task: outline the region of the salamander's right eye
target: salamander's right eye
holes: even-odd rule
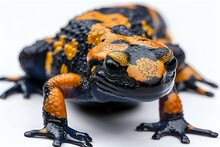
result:
[[[121,71],[121,65],[115,61],[111,58],[110,57],[106,57],[106,59],[104,61],[104,67],[107,74],[111,76],[117,76]]]

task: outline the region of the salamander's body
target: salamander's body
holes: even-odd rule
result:
[[[26,97],[33,92],[39,92],[44,82],[43,94],[44,98],[43,114],[45,127],[38,131],[30,131],[25,133],[26,136],[31,136],[40,135],[51,136],[55,139],[54,146],[60,146],[64,141],[83,146],[91,146],[90,142],[91,138],[85,133],[81,133],[72,129],[67,126],[67,119],[64,98],[71,98],[76,101],[89,102],[142,102],[160,99],[160,112],[161,122],[153,124],[141,124],[136,130],[144,130],[145,128],[157,131],[152,138],[158,139],[165,134],[169,134],[173,133],[179,137],[183,143],[189,143],[189,139],[185,136],[185,132],[192,132],[216,137],[218,134],[211,131],[194,128],[183,119],[182,106],[177,91],[191,89],[208,96],[214,95],[194,85],[196,81],[200,81],[215,87],[216,85],[205,80],[188,65],[184,62],[185,54],[178,45],[174,45],[169,35],[165,24],[162,18],[154,9],[138,5],[128,5],[115,7],[97,9],[85,13],[72,19],[55,37],[43,39],[28,47],[24,48],[19,57],[22,69],[26,72],[26,76],[17,79],[5,78],[1,78],[1,80],[15,81],[16,85],[4,93],[1,97],[7,97],[10,93],[22,91]],[[172,121],[175,126],[168,124]]]

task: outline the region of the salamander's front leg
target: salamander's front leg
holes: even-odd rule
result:
[[[42,87],[44,82],[43,82],[39,80],[35,80],[27,76],[24,76],[20,77],[0,77],[0,81],[3,81],[14,82],[14,85],[10,88],[0,95],[0,98],[5,99],[11,95],[17,93],[22,93],[24,98],[29,98],[31,94],[35,93],[42,94]]]
[[[185,63],[185,54],[181,47],[179,45],[175,44],[166,44],[173,52],[174,56],[177,58],[178,62],[177,74],[175,80],[177,91],[192,90],[200,94],[205,95],[210,97],[214,96],[214,94],[205,90],[200,87],[196,85],[196,82],[200,82],[208,85],[214,88],[215,88],[219,87],[214,83],[211,82],[207,80],[203,77],[189,65]]]
[[[192,68],[192,67],[185,63],[184,63],[180,65],[179,66],[177,71],[177,75],[175,81],[177,88],[178,91],[188,90],[189,89],[194,91],[200,94],[205,95],[210,97],[214,96],[214,94],[205,90],[201,88],[196,85],[196,82],[200,82],[208,85],[214,88],[215,88],[219,87],[214,83],[210,82],[204,78]]]
[[[45,84],[43,89],[44,101],[43,112],[44,124],[44,128],[40,130],[34,130],[25,132],[24,136],[28,137],[41,136],[46,136],[51,138],[54,139],[53,146],[58,147],[60,147],[63,142],[66,142],[78,145],[84,147],[92,147],[92,145],[88,142],[92,142],[92,138],[86,133],[79,132],[69,127],[68,128],[67,119],[66,108],[64,98],[70,97],[74,96],[74,89],[80,86],[82,82],[82,78],[78,75],[76,74],[70,73],[68,74],[64,74],[56,76],[52,78]]]
[[[171,93],[164,97],[160,99],[160,121],[156,123],[143,123],[139,125],[136,129],[138,131],[142,131],[146,130],[155,131],[155,133],[152,137],[152,138],[157,140],[164,136],[168,135],[172,135],[175,136],[180,139],[182,143],[190,143],[190,142],[189,138],[184,134],[188,133],[192,133],[195,134],[208,136],[212,137],[216,137],[219,135],[218,134],[209,130],[201,129],[194,127],[191,125],[184,119],[183,114],[181,100],[180,100],[178,95],[174,89]]]

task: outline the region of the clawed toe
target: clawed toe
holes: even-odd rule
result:
[[[143,131],[147,130],[154,131],[158,130],[161,126],[161,123],[159,122],[157,123],[142,123],[138,126],[136,127],[136,131]]]
[[[162,137],[164,136],[171,135],[175,136],[180,139],[181,142],[185,144],[189,144],[190,142],[189,138],[186,135],[186,133],[196,134],[201,135],[203,135],[211,137],[217,137],[218,133],[210,131],[212,130],[207,130],[194,127],[190,125],[185,121],[183,117],[175,120],[159,121],[161,122],[153,123],[142,123],[135,129],[138,131],[145,131],[143,130],[155,131],[154,136],[153,134],[152,139],[158,140]]]
[[[70,128],[67,126],[59,126],[55,124],[49,123],[48,123],[44,129],[38,130],[34,130],[25,132],[24,135],[27,137],[44,136],[54,139],[53,144],[51,144],[55,147],[59,147],[61,146],[63,142],[74,144],[83,147],[92,147],[92,144],[90,143],[92,140],[92,138],[86,133],[79,132]]]

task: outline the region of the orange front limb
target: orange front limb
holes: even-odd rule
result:
[[[66,74],[62,74],[54,77],[49,80],[44,86],[43,93],[44,91],[44,103],[43,110],[44,124],[44,128],[39,130],[34,130],[28,131],[24,134],[26,137],[43,136],[49,137],[54,139],[53,146],[60,147],[63,142],[66,142],[74,144],[85,147],[92,147],[91,143],[92,139],[87,133],[80,132],[73,129],[69,127],[67,123],[67,119],[66,108],[64,98],[66,98],[71,95],[72,91],[76,88],[81,85],[82,81],[80,76],[76,74],[70,73]]]
[[[69,74],[63,74],[56,76],[52,78],[45,84],[44,89],[44,99],[45,97],[44,103],[43,110],[48,113],[53,117],[60,118],[66,118],[66,108],[64,98],[65,98],[65,94],[63,91],[67,89],[73,89],[81,85],[81,78],[79,75],[71,73],[67,73]]]
[[[167,95],[160,99],[160,119],[163,120],[169,119],[174,117],[178,117],[179,115],[182,116],[183,109],[182,108],[182,104],[180,99],[176,91],[174,90]]]

